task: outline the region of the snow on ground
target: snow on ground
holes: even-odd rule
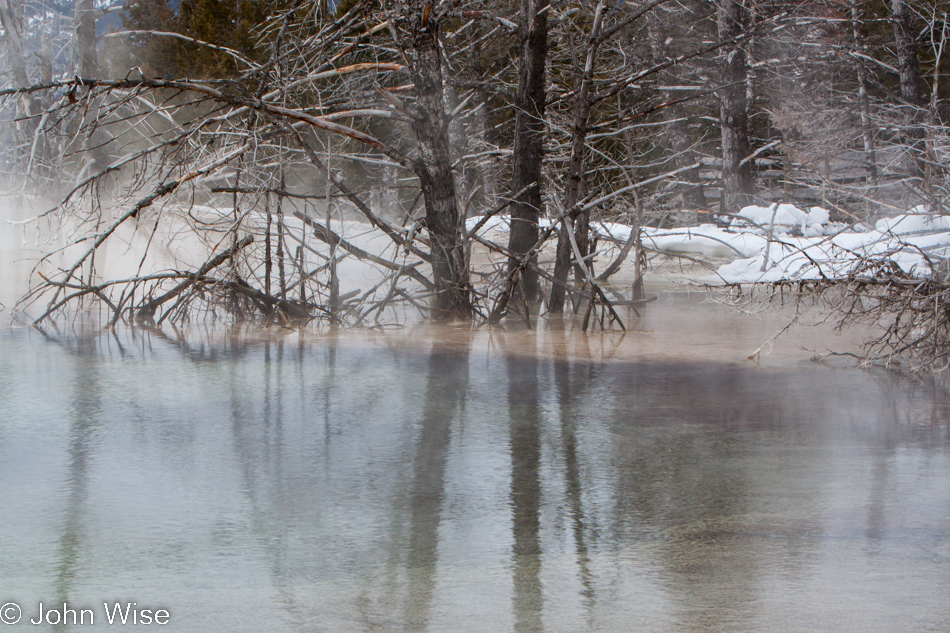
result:
[[[812,207],[807,214],[793,205],[783,203],[763,207],[752,205],[742,208],[731,223],[733,227],[743,228],[750,225],[763,229],[781,230],[786,232],[797,227],[805,237],[812,237],[825,234],[830,215],[829,211],[820,207]]]
[[[917,206],[907,214],[889,218],[885,218],[877,222],[875,227],[878,231],[896,234],[907,234],[925,232],[931,232],[950,229],[950,216],[937,215],[928,213],[925,207]]]
[[[853,226],[829,221],[829,211],[815,206],[806,212],[790,204],[778,204],[767,207],[749,206],[742,209],[724,226],[709,224],[673,229],[643,228],[642,243],[649,249],[673,255],[682,254],[700,258],[731,258],[730,262],[721,265],[715,273],[693,280],[706,283],[745,283],[844,277],[870,259],[891,262],[906,273],[923,278],[929,276],[937,265],[946,267],[950,249],[950,216],[929,213],[925,207],[915,207],[906,213],[878,221],[873,229],[860,224]],[[608,222],[594,222],[591,228],[601,236],[624,243],[630,237],[631,226]],[[494,232],[496,241],[508,230],[510,218],[502,216],[492,218],[480,229],[479,234]],[[472,218],[466,223],[470,231],[481,218]],[[603,259],[609,260],[612,254],[606,249]],[[542,220],[542,226],[548,226],[549,220]]]
[[[927,213],[924,207],[916,207],[908,213],[878,221],[873,230],[843,225],[833,227],[828,222],[826,211],[814,207],[804,218],[799,237],[781,230],[776,220],[775,233],[753,256],[738,259],[719,268],[718,277],[727,282],[769,282],[844,277],[870,261],[885,262],[895,265],[907,274],[922,278],[932,275],[934,265],[945,263],[950,252],[950,217]],[[763,217],[757,210],[747,214],[744,208],[739,215]],[[824,221],[816,225],[806,223],[822,216]]]
[[[766,242],[765,237],[748,231],[737,231],[718,227],[712,224],[702,224],[694,227],[685,227],[677,229],[658,229],[647,227],[643,229],[642,242],[648,248],[666,252],[691,254],[704,257],[749,257],[760,251]],[[631,227],[612,223],[596,223],[593,228],[602,235],[625,241],[629,238]]]
[[[642,243],[650,250],[671,255],[672,259],[679,253],[711,264],[705,270],[696,266],[676,279],[704,283],[745,283],[844,277],[868,258],[892,262],[907,274],[926,278],[936,266],[945,271],[950,250],[950,217],[931,213],[919,206],[906,213],[878,221],[874,228],[830,222],[828,211],[815,206],[805,212],[787,203],[767,207],[749,206],[728,217],[721,225],[708,224],[672,229],[642,228]],[[97,256],[97,269],[104,279],[126,277],[138,269],[144,274],[178,267],[195,268],[223,245],[197,239],[190,224],[230,226],[235,221],[234,210],[197,205],[182,209],[170,203],[165,212],[177,217],[153,237],[153,222],[148,214],[123,226]],[[359,220],[333,220],[330,228],[354,246],[398,265],[413,265],[424,275],[430,274],[427,265],[394,245],[388,236]],[[377,287],[390,271],[338,248],[335,254],[342,293],[386,294],[388,287]],[[313,272],[326,264],[330,249],[289,212],[283,219],[288,229],[288,266],[302,266]],[[630,226],[609,222],[594,222],[591,227],[600,237],[596,265],[601,271],[615,258],[632,233]],[[478,233],[506,246],[510,223],[509,216],[495,216],[486,221]],[[242,220],[242,228],[255,232],[259,239],[250,247],[263,256],[263,214],[251,213]],[[54,240],[63,249],[60,258],[71,262],[86,245],[65,246],[71,230],[57,231]],[[542,264],[553,261],[553,239],[542,253]],[[491,267],[495,258],[481,256],[472,262]],[[146,243],[155,240],[149,258],[141,259]],[[465,229],[471,231],[482,218],[468,218]],[[542,228],[550,227],[551,219],[542,219]],[[622,271],[614,281],[624,281]]]

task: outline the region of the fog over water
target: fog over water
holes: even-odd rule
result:
[[[24,617],[35,618],[39,602],[94,609],[97,626],[104,626],[103,601],[126,600],[172,613],[167,629],[186,631],[406,630],[415,631],[950,631],[950,449],[947,397],[927,383],[807,363],[805,353],[790,353],[760,367],[736,359],[751,351],[734,322],[761,323],[673,295],[654,304],[654,322],[681,328],[692,313],[692,338],[716,331],[721,341],[704,352],[687,345],[664,358],[649,340],[666,337],[663,330],[607,336],[565,332],[478,332],[432,327],[396,334],[280,335],[253,332],[213,337],[141,331],[58,339],[22,329],[0,333],[0,598],[23,605]]]
[[[27,236],[36,237],[36,232],[14,223],[30,217],[32,209],[27,206],[11,204],[10,200],[0,197],[0,325],[6,325],[10,323],[11,313],[18,298],[27,291],[31,262],[27,259],[39,257],[40,248],[34,248],[35,240],[29,240]]]

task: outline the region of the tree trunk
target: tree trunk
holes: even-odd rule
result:
[[[51,83],[53,79],[53,57],[49,34],[48,30],[44,28],[41,34],[41,42],[38,54],[40,69],[40,81],[45,84]]]
[[[481,61],[482,49],[480,42],[481,34],[479,30],[471,29],[468,32],[469,49],[468,64],[468,72],[471,80],[475,85],[476,100],[474,120],[476,128],[475,136],[482,138],[485,144],[496,147],[500,144],[497,132],[491,118],[491,105],[492,98],[485,84],[486,80]],[[483,189],[483,198],[489,208],[497,205],[498,185],[498,169],[496,163],[497,158],[490,161],[483,162],[479,171],[479,176]]]
[[[873,129],[871,124],[870,113],[870,105],[867,87],[868,83],[867,72],[863,59],[858,58],[856,69],[860,114],[867,180],[868,184],[876,184],[878,179]],[[860,32],[860,18],[857,5],[857,0],[850,0],[850,8],[853,40],[855,48],[863,54],[867,54],[863,38]]]
[[[467,267],[462,236],[462,223],[452,168],[449,134],[449,119],[443,105],[442,63],[438,42],[438,20],[431,5],[419,0],[411,0],[404,7],[403,17],[398,19],[405,27],[408,38],[404,50],[410,63],[410,71],[417,97],[412,112],[411,125],[419,144],[419,155],[414,168],[419,178],[426,211],[425,224],[431,243],[431,260],[435,289],[433,316],[437,319],[470,318],[472,314]]]
[[[724,88],[719,91],[722,156],[722,196],[719,207],[722,212],[735,212],[752,202],[753,180],[752,160],[742,162],[752,153],[748,133],[747,89],[748,75],[748,66],[745,52],[741,46],[736,46],[722,53],[720,60],[720,71]],[[742,34],[745,27],[745,9],[739,0],[718,0],[718,27],[720,40],[732,39]]]
[[[700,154],[694,150],[694,143],[689,128],[688,111],[683,103],[676,103],[661,110],[664,119],[669,122],[666,128],[675,157],[676,168],[682,168],[699,162]],[[698,167],[681,173],[680,178],[683,182],[679,186],[683,207],[687,209],[696,210],[706,208],[705,194]],[[649,31],[654,64],[658,65],[668,60],[670,56],[665,32],[658,19],[652,19]],[[660,84],[665,81],[676,82],[676,75],[668,70],[659,75]],[[662,96],[664,101],[675,100],[675,95],[666,91]]]
[[[469,200],[469,196],[477,185],[474,170],[468,168],[465,162],[461,160],[469,151],[469,136],[467,125],[461,117],[454,117],[449,122],[448,131],[452,162],[455,166],[455,180],[457,192],[457,197],[461,200]],[[450,89],[445,91],[445,105],[449,111],[453,111],[461,104],[458,96],[454,90]],[[460,213],[467,214],[468,208],[462,208]]]
[[[678,155],[677,168],[685,167],[699,162],[700,154],[695,149],[695,145],[689,127],[688,114],[683,104],[677,104],[665,110],[668,118],[675,120],[670,125],[671,138],[674,152]],[[681,186],[682,200],[685,208],[693,210],[704,210],[707,206],[704,187],[700,175],[700,168],[694,168],[681,173],[683,182]]]
[[[0,22],[4,30],[4,46],[6,55],[13,78],[17,87],[26,87],[30,85],[30,81],[27,72],[21,37],[15,20],[15,16],[9,0],[0,0]]]
[[[76,52],[77,74],[82,79],[99,79],[99,73],[96,44],[96,9],[94,0],[76,0],[75,8]],[[90,167],[93,172],[99,172],[108,164],[109,138],[97,125],[86,140],[86,155],[90,162]],[[95,100],[88,106],[95,112],[102,103]],[[98,120],[100,116],[96,114],[92,117]]]
[[[605,2],[601,0],[597,5],[590,36],[585,66],[576,87],[572,107],[573,115],[571,153],[566,178],[563,207],[565,211],[571,211],[576,205],[586,187],[586,139],[591,108],[590,91],[593,81],[593,72],[599,46]],[[567,281],[570,269],[572,248],[568,234],[569,223],[562,221],[558,238],[553,283],[548,308],[551,313],[562,313],[566,297]],[[582,258],[588,256],[589,212],[580,213],[575,209],[569,216],[574,220],[575,237]],[[577,262],[578,267],[584,263]]]
[[[522,18],[519,31],[521,53],[518,70],[519,80],[515,103],[516,110],[513,149],[513,166],[511,192],[517,192],[529,187],[512,205],[509,250],[516,257],[521,258],[535,246],[539,236],[539,222],[542,204],[541,187],[544,136],[545,132],[544,112],[545,108],[545,68],[547,52],[547,18],[548,0],[522,0]],[[537,300],[540,291],[537,272],[530,266],[523,271],[521,288],[528,300]],[[508,265],[516,266],[514,258]],[[536,255],[531,263],[538,261]]]
[[[27,70],[22,41],[10,0],[0,0],[0,22],[4,30],[3,44],[15,87],[27,88],[31,83]],[[29,140],[34,137],[38,120],[35,116],[40,112],[42,106],[38,97],[28,94],[24,94],[19,97],[17,108],[16,118],[21,120],[15,124],[18,138]],[[44,142],[40,147],[46,147]]]
[[[904,140],[909,152],[907,167],[909,175],[916,178],[922,178],[924,171],[924,161],[925,150],[924,143],[925,103],[920,84],[917,54],[917,46],[912,16],[905,0],[892,0],[893,23],[898,59],[898,68],[900,76],[900,89],[904,112]]]
[[[98,78],[98,69],[96,49],[96,10],[94,0],[76,0],[75,7],[75,19],[77,62],[78,73],[81,78]]]

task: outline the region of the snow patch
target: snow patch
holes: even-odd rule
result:
[[[876,230],[881,232],[902,235],[943,230],[950,230],[950,217],[936,214],[928,213],[926,208],[922,206],[917,206],[908,213],[891,218],[885,218],[878,221],[875,225]]]
[[[811,207],[807,213],[793,205],[784,203],[776,203],[766,207],[752,205],[742,208],[732,222],[733,226],[737,228],[747,227],[751,224],[761,229],[797,229],[804,235],[813,237],[826,234],[826,227],[830,218],[830,211],[820,207]]]
[[[950,216],[929,213],[925,207],[917,207],[904,214],[878,221],[874,229],[859,222],[853,226],[831,222],[829,210],[813,206],[806,212],[790,204],[774,204],[767,207],[745,206],[726,227],[709,224],[673,229],[642,228],[642,241],[645,247],[656,251],[710,258],[733,258],[718,269],[717,274],[697,281],[712,283],[739,283],[772,282],[845,277],[872,259],[898,268],[909,275],[923,278],[933,274],[932,266],[939,262],[944,268],[950,252]],[[624,243],[630,238],[632,228],[619,223],[598,222],[592,224],[592,230],[602,237]],[[497,216],[486,222],[480,232],[494,231],[506,234],[511,224],[509,216]],[[470,231],[481,218],[470,218],[466,225]],[[550,226],[551,220],[542,220],[542,227]]]

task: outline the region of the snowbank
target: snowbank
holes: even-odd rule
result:
[[[797,228],[804,236],[816,236],[825,234],[830,215],[829,211],[820,207],[812,207],[807,214],[793,205],[776,203],[767,207],[763,207],[752,205],[742,208],[732,222],[733,226],[741,229],[750,224],[764,229],[783,230],[787,231],[792,228]]]
[[[878,221],[873,229],[863,225],[850,226],[829,221],[830,215],[826,209],[814,206],[806,212],[790,204],[776,204],[768,207],[746,206],[724,227],[708,224],[677,229],[643,228],[642,239],[645,246],[656,251],[687,254],[698,257],[734,259],[718,268],[717,274],[697,281],[712,283],[747,283],[844,277],[869,258],[891,262],[909,275],[923,277],[931,275],[934,263],[945,262],[950,253],[950,216],[928,213],[924,207],[916,207],[907,213]],[[623,242],[630,238],[631,227],[618,223],[598,222],[591,227],[599,235]],[[507,232],[511,221],[506,215],[490,219],[479,232]],[[480,219],[472,218],[466,223],[470,231]]]
[[[848,227],[826,236],[815,236],[805,232],[801,238],[777,232],[773,240],[752,257],[738,259],[719,268],[718,280],[733,283],[768,282],[842,277],[851,273],[869,259],[890,262],[908,275],[923,278],[933,274],[932,265],[945,260],[950,252],[950,217],[927,213],[923,207],[916,207],[909,213],[879,220],[870,232],[864,227]],[[827,219],[821,231],[827,232]]]
[[[739,231],[721,228],[711,224],[703,224],[696,227],[686,227],[679,229],[659,229],[647,227],[643,229],[642,241],[647,248],[674,253],[683,253],[706,257],[751,257],[765,246],[765,237],[748,231]],[[595,223],[592,228],[596,233],[624,242],[629,238],[631,227],[613,223]]]
[[[478,235],[484,235],[492,232],[506,234],[510,231],[511,218],[507,215],[497,215],[490,218],[479,228]],[[483,218],[483,216],[477,216],[466,219],[466,231],[472,231],[475,227]],[[539,222],[539,226],[543,229],[550,227],[553,221],[543,217]]]
[[[710,224],[704,224],[697,227],[688,227],[680,229],[658,229],[647,227],[643,229],[642,240],[647,248],[674,253],[683,253],[706,257],[749,257],[760,251],[765,244],[765,237],[748,231],[739,231],[720,228]],[[626,225],[610,222],[594,222],[591,229],[599,236],[625,242],[629,239],[632,228]],[[505,236],[510,228],[510,216],[496,216],[489,219],[478,231],[479,236],[494,233],[496,238]],[[471,231],[482,218],[477,217],[466,220],[466,230]],[[539,223],[542,228],[550,227],[552,220],[542,219]]]
[[[880,220],[876,223],[875,227],[879,232],[905,235],[906,234],[930,232],[945,230],[950,230],[950,216],[945,216],[928,213],[924,207],[918,206],[906,214]]]

